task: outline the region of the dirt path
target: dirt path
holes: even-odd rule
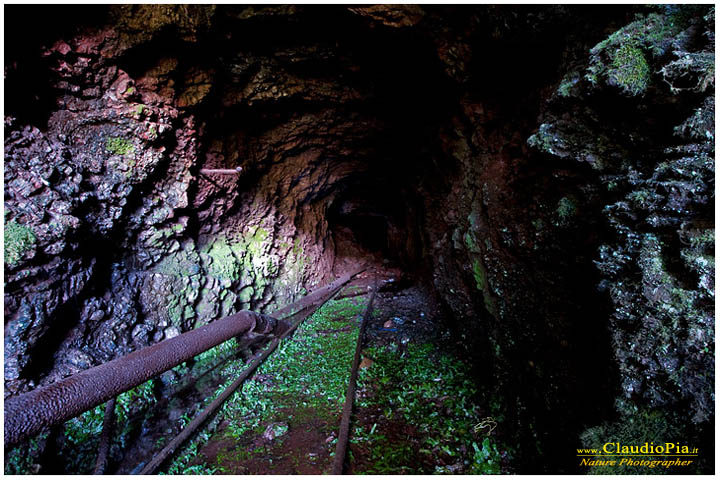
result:
[[[483,408],[468,365],[451,354],[450,334],[437,326],[442,325],[440,309],[425,290],[392,270],[381,274],[381,286],[374,313],[366,332],[345,473],[356,474],[506,473],[510,453],[495,442],[498,421]],[[228,401],[214,425],[178,455],[165,472],[172,473],[274,474],[325,474],[330,470],[351,363],[362,315],[369,297],[367,292],[373,278],[367,276],[355,281],[302,325],[265,363],[245,386]]]

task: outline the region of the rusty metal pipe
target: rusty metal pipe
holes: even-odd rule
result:
[[[278,310],[274,314],[275,318],[285,318],[285,316],[297,313],[306,308],[310,307],[323,300],[328,294],[349,281],[354,276],[364,271],[368,267],[362,267],[350,272],[321,288],[316,290],[294,303]]]
[[[228,387],[199,414],[174,438],[140,471],[140,475],[151,475],[186,441],[192,436],[194,432],[210,418],[224,403],[267,358],[276,348],[282,340],[291,334],[303,321],[309,317],[333,296],[354,274],[349,274],[310,295],[317,299],[304,313],[296,314],[299,318],[295,321],[282,333],[270,342],[269,346],[257,357],[251,363],[246,369],[242,371],[238,378]],[[318,297],[319,292],[323,292],[324,296]],[[332,285],[336,290],[327,289]]]
[[[5,434],[4,441],[6,447],[20,442],[36,434],[44,427],[64,422],[92,408],[105,402],[130,389],[231,338],[248,332],[269,333],[279,324],[274,318],[249,311],[242,311],[236,314],[139,350],[101,365],[85,370],[65,379],[18,396],[6,399],[4,409],[5,418],[4,427]]]

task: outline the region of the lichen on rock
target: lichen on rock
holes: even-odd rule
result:
[[[591,50],[588,72],[581,87],[585,100],[572,105],[572,123],[566,110],[561,116],[559,103],[550,106],[530,144],[553,156],[585,162],[590,161],[600,174],[599,179],[615,197],[602,210],[614,232],[613,242],[600,246],[597,264],[602,276],[600,287],[609,294],[614,306],[609,328],[622,382],[624,400],[667,410],[687,401],[691,407],[683,416],[688,421],[703,423],[712,417],[713,390],[714,292],[707,282],[714,280],[713,221],[708,214],[714,183],[714,110],[708,59],[714,55],[713,8],[680,7],[646,15],[617,31]],[[647,126],[641,117],[623,132],[613,128],[620,111],[613,112],[592,101],[602,81],[619,88],[618,95],[653,96],[639,102],[644,112],[649,104],[682,102],[695,106],[690,116],[667,108],[662,114],[660,131]],[[681,77],[686,88],[677,88]],[[618,99],[615,108],[619,108],[624,100]]]

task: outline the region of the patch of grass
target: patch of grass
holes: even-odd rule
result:
[[[414,443],[388,439],[377,426],[361,427],[356,432],[355,441],[370,450],[370,466],[363,473],[374,474],[419,473],[459,473],[458,468],[465,473],[500,473],[500,454],[493,438],[485,437],[480,448],[473,428],[481,418],[481,410],[474,400],[477,393],[468,367],[449,356],[439,354],[431,344],[416,345],[410,343],[406,352],[401,353],[391,348],[369,348],[365,354],[374,360],[370,368],[359,371],[359,388],[370,391],[375,390],[375,395],[357,402],[359,409],[381,411],[387,421],[412,426],[424,435],[413,439]],[[425,471],[423,465],[436,464],[435,471]],[[441,465],[452,464],[461,466],[449,471]]]
[[[571,219],[577,215],[578,211],[576,200],[571,196],[567,196],[569,197],[564,197],[559,200],[555,212],[556,216],[558,221],[557,221],[556,225],[568,225]]]
[[[296,414],[289,422],[291,431],[295,422],[303,422],[303,411],[312,419],[326,418],[336,422],[344,400],[353,355],[358,333],[359,318],[365,305],[364,296],[328,302],[297,329],[293,337],[281,343],[273,354],[259,367],[254,376],[229,398],[216,418],[216,424],[224,419],[230,422],[222,434],[211,434],[208,427],[201,433],[172,461],[167,474],[182,474],[208,472],[206,464],[190,465],[198,454],[198,449],[212,438],[218,441],[229,438],[236,442],[247,433],[262,434],[268,423],[275,420],[288,421],[281,417],[283,409],[290,409]],[[229,386],[246,367],[240,362],[232,362],[225,366],[221,373],[228,379],[205,401],[210,402]],[[217,465],[220,473],[232,473],[228,466],[237,463],[236,452],[219,451],[218,458],[208,460]],[[220,346],[216,352],[201,354],[195,361],[205,361],[199,357],[212,358],[232,346]]]
[[[32,249],[36,242],[36,237],[32,229],[28,226],[19,223],[13,220],[4,224],[4,263],[11,268],[17,266],[27,252]]]

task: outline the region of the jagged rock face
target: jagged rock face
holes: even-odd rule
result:
[[[417,164],[415,144],[402,152],[409,157],[398,158],[400,142],[414,142],[429,114],[412,117],[420,108],[406,108],[416,88],[397,96],[396,84],[421,74],[424,63],[397,59],[409,40],[384,52],[385,32],[367,49],[355,30],[341,34],[342,24],[319,37],[314,31],[294,39],[293,32],[306,32],[306,21],[319,25],[326,21],[312,9],[300,12],[293,8],[228,8],[216,13],[213,7],[119,7],[98,14],[100,19],[71,33],[57,34],[37,47],[38,68],[48,79],[47,95],[56,101],[45,117],[28,122],[22,114],[6,116],[6,216],[8,253],[6,257],[6,393],[30,389],[36,380],[47,382],[241,309],[266,310],[284,303],[333,276],[333,268],[359,263],[352,228],[338,247],[325,216],[331,211],[341,212],[349,192],[371,179],[389,161],[401,164],[380,181],[390,189],[406,163]],[[341,8],[335,12],[356,30],[368,28],[362,17]],[[239,177],[199,173],[201,168],[237,167],[244,169]],[[401,232],[406,214],[400,207],[399,213],[387,221],[381,211],[380,224]],[[7,68],[8,80],[19,87],[26,72],[14,63]],[[387,67],[404,74],[388,86],[379,79]],[[382,197],[402,206],[402,192],[390,192]]]
[[[625,398],[624,408],[692,403],[695,422],[707,422],[711,414],[714,275],[712,206],[714,103],[707,63],[714,53],[705,11],[682,10],[684,29],[669,24],[677,11],[659,10],[631,24],[635,8],[372,6],[368,7],[135,5],[96,8],[77,18],[66,8],[61,21],[7,60],[5,84],[18,91],[5,117],[5,393],[10,396],[243,309],[270,311],[359,262],[395,261],[433,286],[450,315],[461,346],[476,359],[478,381],[526,453],[541,443],[576,449],[580,432],[612,416],[614,398]],[[239,167],[240,175],[201,174],[199,169]],[[549,471],[567,468],[539,450]]]
[[[589,164],[602,184],[603,213],[612,231],[599,248],[596,263],[602,276],[599,288],[607,294],[613,307],[609,320],[614,355],[619,369],[622,390],[617,409],[623,415],[637,414],[639,404],[665,408],[666,413],[688,408],[681,422],[705,423],[714,419],[714,133],[714,10],[705,8],[678,9],[670,6],[659,13],[651,13],[623,27],[590,50],[590,56],[572,67],[547,103],[538,132],[530,138],[530,144],[556,158],[568,159]]]

